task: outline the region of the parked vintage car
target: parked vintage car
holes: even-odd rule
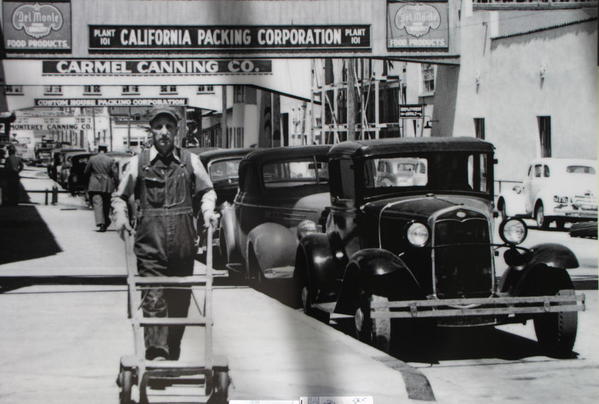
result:
[[[330,146],[282,147],[253,151],[242,160],[239,166],[239,190],[235,198],[233,206],[222,210],[221,239],[222,251],[232,275],[241,274],[247,279],[252,279],[260,282],[267,279],[292,277],[295,254],[298,241],[297,233],[307,230],[300,226],[301,222],[307,219],[318,223],[324,207],[330,198],[328,188],[327,152]]]
[[[539,228],[547,229],[551,222],[555,221],[558,228],[563,228],[565,222],[597,220],[597,187],[596,160],[544,158],[533,161],[528,168],[527,176],[522,185],[516,185],[499,194],[497,206],[503,217],[513,216],[530,217],[535,219]]]
[[[80,148],[75,148],[68,146],[62,146],[52,150],[51,154],[52,158],[51,164],[47,167],[48,175],[50,178],[58,182],[61,171],[61,167],[64,162],[64,157],[66,153],[71,152],[83,152],[87,150]]]
[[[91,152],[74,152],[67,155],[66,161],[61,170],[69,170],[62,175],[66,178],[66,189],[73,194],[83,192],[87,190],[87,187],[89,178],[85,176],[84,172],[89,158],[95,154]]]
[[[322,232],[314,231],[302,237],[296,253],[294,277],[298,299],[307,314],[328,322],[330,312],[354,316],[356,334],[362,339],[386,349],[416,322],[427,319],[437,326],[466,327],[533,321],[539,342],[551,353],[558,355],[571,353],[577,331],[577,311],[584,309],[584,297],[575,295],[567,269],[578,266],[577,259],[568,248],[555,244],[542,244],[526,249],[519,246],[528,233],[522,219],[512,218],[502,222],[499,230],[503,243],[494,245],[493,182],[494,150],[492,144],[473,138],[404,138],[340,143],[332,147],[329,153],[330,210]],[[393,186],[381,185],[377,178],[381,162],[396,164],[416,161],[427,169],[418,184],[397,183]],[[509,267],[498,283],[495,276],[494,251],[501,248],[505,250],[504,257]],[[302,224],[307,228],[316,228],[316,220],[312,225]]]
[[[225,149],[211,148],[207,150],[206,148],[190,148],[191,153],[197,150],[197,154],[210,177],[215,191],[217,195],[216,210],[219,214],[224,209],[232,206],[236,194],[238,189],[239,177],[238,171],[240,163],[244,156],[257,149],[249,148]],[[204,238],[207,234],[202,230],[204,223],[202,215],[198,215],[197,227],[199,236],[198,245],[201,249],[205,244]],[[213,241],[213,246],[220,247],[220,229],[216,229]],[[195,209],[199,211],[200,200],[194,201]],[[234,229],[231,229],[230,234],[233,234]]]
[[[90,155],[93,154],[88,152],[76,150],[77,151],[69,151],[62,154],[62,164],[59,166],[57,166],[58,171],[56,181],[64,188],[68,190],[68,185],[70,176],[70,172],[72,168],[72,157],[79,155],[83,153]]]

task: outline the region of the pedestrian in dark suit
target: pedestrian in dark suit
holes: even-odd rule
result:
[[[7,206],[17,206],[19,199],[19,174],[23,167],[22,161],[16,154],[16,147],[12,144],[8,146],[8,156],[5,163],[6,181],[6,201]]]
[[[85,175],[89,177],[88,191],[91,199],[94,210],[96,224],[99,232],[105,232],[110,223],[109,219],[111,195],[114,190],[118,181],[118,172],[117,165],[114,159],[106,155],[107,148],[104,146],[100,146],[97,155],[91,157],[88,162],[85,169]]]

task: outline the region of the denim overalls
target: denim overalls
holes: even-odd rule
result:
[[[148,149],[140,153],[136,189],[136,197],[139,201],[139,212],[136,230],[134,251],[137,257],[138,272],[142,276],[185,276],[192,275],[196,250],[194,242],[196,235],[192,206],[194,179],[189,152],[179,149],[180,162],[172,154],[166,158],[159,155],[150,163]],[[143,291],[143,309],[145,317],[187,317],[190,299],[190,290],[174,289],[152,288]],[[144,336],[146,349],[153,348],[164,350],[170,360],[177,360],[180,352],[180,343],[185,326],[150,326],[145,328]]]

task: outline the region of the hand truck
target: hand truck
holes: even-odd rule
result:
[[[207,248],[205,273],[179,277],[142,277],[137,274],[136,261],[133,251],[134,237],[125,232],[125,246],[127,273],[128,299],[128,316],[131,320],[133,330],[135,354],[121,357],[117,383],[120,388],[120,404],[133,404],[134,386],[137,386],[139,404],[160,403],[227,403],[229,382],[228,365],[226,358],[214,356],[212,350],[212,302],[213,268],[212,245],[213,229],[211,225],[207,232]],[[165,360],[146,360],[143,333],[143,327],[152,325],[171,326],[197,326],[205,328],[204,362],[188,362]],[[144,317],[141,308],[141,290],[156,287],[191,288],[193,301],[200,316],[190,316],[186,318]]]

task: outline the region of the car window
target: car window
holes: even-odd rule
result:
[[[427,185],[428,181],[427,170],[427,160],[423,158],[405,157],[393,157],[395,158],[373,159],[371,163],[378,169],[373,172],[366,167],[366,186],[370,188],[387,187],[400,187],[423,186]]]
[[[581,165],[569,165],[571,166],[567,166],[566,171],[567,173],[586,174],[596,174],[595,170],[593,167]]]
[[[224,181],[233,182],[237,182],[238,178],[238,170],[241,159],[233,159],[229,160],[215,161],[209,165],[209,174],[212,182],[219,182]]]
[[[313,184],[327,184],[329,179],[327,163],[313,158],[309,160],[291,161],[285,161],[269,163],[264,165],[262,170],[264,187],[268,188],[274,188],[289,187]]]
[[[540,164],[536,165],[535,164],[534,172],[534,176],[538,178],[542,176],[542,165]]]
[[[544,177],[550,177],[550,170],[549,166],[545,165],[543,166],[544,170]]]

